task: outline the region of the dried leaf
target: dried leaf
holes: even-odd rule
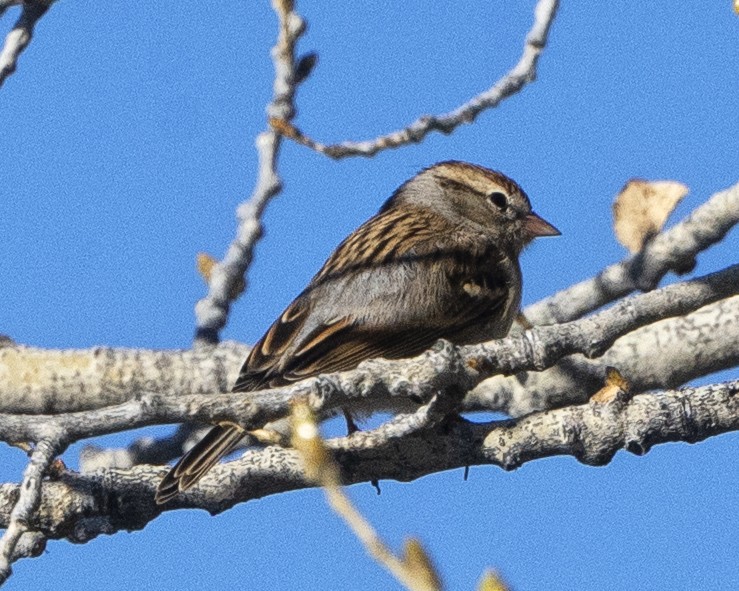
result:
[[[198,271],[203,278],[207,285],[210,281],[212,271],[217,262],[210,254],[199,252],[196,257],[196,266]]]
[[[196,261],[196,266],[198,271],[206,283],[209,285],[213,270],[217,263],[217,261],[210,255],[202,252],[197,254]],[[229,298],[232,300],[236,300],[245,290],[245,281],[243,277],[240,277],[234,285],[229,294]]]
[[[8,444],[21,450],[30,455],[33,450],[33,446],[28,442],[12,442],[11,440]]]
[[[418,584],[418,588],[432,590],[441,590],[442,584],[430,558],[418,540],[414,538],[406,539],[404,546],[402,560],[407,570],[412,577]]]
[[[278,431],[269,429],[262,428],[260,429],[248,431],[249,435],[262,445],[266,446],[273,445],[279,445],[283,447],[288,447],[289,445],[286,435]]]
[[[484,574],[478,586],[478,591],[509,591],[509,588],[498,575],[495,571],[487,570]]]
[[[670,214],[689,191],[688,187],[675,181],[656,181],[652,182],[636,179],[628,182],[617,197],[613,205],[614,229],[618,241],[632,253],[636,253],[640,251],[649,239],[661,230]]]
[[[594,394],[590,399],[591,403],[606,404],[614,401],[617,397],[630,394],[630,386],[628,382],[615,367],[607,367],[606,379],[604,387]]]

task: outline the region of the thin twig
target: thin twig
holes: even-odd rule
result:
[[[263,235],[262,215],[267,205],[283,189],[277,171],[277,162],[281,141],[281,135],[269,129],[257,135],[256,142],[259,160],[259,167],[256,185],[249,200],[241,204],[237,209],[238,227],[236,237],[229,247],[224,258],[213,268],[209,283],[208,294],[196,304],[196,343],[211,344],[218,342],[220,330],[225,326],[234,295],[240,292],[234,289],[237,283],[243,280],[253,257],[254,246]],[[273,0],[273,7],[278,16],[279,26],[278,40],[272,51],[275,73],[272,101],[267,106],[267,117],[291,120],[295,115],[294,98],[297,87],[305,78],[296,75],[295,45],[305,30],[305,22],[295,11],[293,2],[286,0]]]
[[[200,428],[189,423],[180,424],[173,434],[160,438],[144,437],[137,439],[125,448],[102,448],[92,445],[85,446],[80,452],[79,463],[79,472],[90,472],[100,468],[128,468],[138,464],[164,464],[182,455],[187,449],[204,436],[207,428]]]
[[[324,491],[328,502],[335,512],[340,515],[371,556],[380,564],[386,568],[396,579],[408,589],[423,591],[427,588],[416,585],[414,578],[407,572],[402,561],[393,554],[391,550],[387,547],[372,526],[354,506],[344,492],[340,485],[332,484],[323,484]]]
[[[495,107],[503,100],[517,93],[526,85],[535,80],[538,58],[546,45],[548,34],[558,8],[558,0],[539,0],[535,8],[535,20],[526,37],[523,53],[517,64],[502,78],[487,90],[477,95],[453,111],[437,116],[423,116],[404,128],[370,140],[355,142],[349,141],[327,146],[308,137],[291,124],[277,117],[272,119],[273,127],[291,139],[316,151],[335,159],[339,159],[351,156],[360,156],[369,157],[383,150],[421,142],[431,132],[435,130],[448,135],[460,125],[472,123],[481,112]]]
[[[0,17],[2,17],[5,12],[9,7],[18,5],[22,4],[23,0],[0,0]]]

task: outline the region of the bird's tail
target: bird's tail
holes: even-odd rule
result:
[[[164,504],[180,492],[188,489],[201,479],[204,474],[232,450],[245,434],[244,430],[240,427],[231,423],[224,423],[214,427],[192,448],[183,456],[158,485],[155,497],[156,504]]]

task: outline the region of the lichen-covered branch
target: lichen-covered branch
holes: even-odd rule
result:
[[[229,247],[224,258],[213,268],[209,282],[208,294],[196,304],[196,342],[210,344],[218,342],[219,333],[226,323],[231,303],[238,292],[235,287],[244,277],[253,257],[254,247],[263,234],[262,215],[267,205],[281,190],[281,183],[277,171],[277,160],[282,137],[273,130],[269,129],[259,134],[255,142],[260,160],[256,185],[249,200],[241,204],[237,210],[238,226],[237,235]],[[279,21],[279,30],[277,43],[272,51],[275,74],[272,100],[267,107],[268,118],[278,118],[290,121],[295,115],[294,98],[297,87],[307,74],[296,71],[295,46],[305,30],[305,23],[294,9],[294,3],[286,0],[273,0],[273,5]]]
[[[559,455],[570,455],[589,465],[605,465],[621,448],[641,456],[659,443],[681,441],[693,443],[718,434],[739,430],[739,380],[705,387],[638,395],[630,399],[624,394],[605,404],[595,402],[536,413],[515,421],[472,423],[460,419],[444,423],[441,427],[424,428],[424,421],[417,421],[414,429],[401,429],[402,423],[415,420],[415,415],[405,415],[373,431],[357,433],[328,442],[340,466],[343,483],[349,484],[382,479],[409,481],[430,473],[473,465],[493,464],[510,471],[529,461]],[[196,488],[179,496],[170,505],[157,505],[153,499],[154,489],[167,468],[143,465],[127,470],[109,470],[83,476],[70,472],[44,484],[41,506],[30,525],[50,538],[84,542],[101,534],[140,529],[165,510],[186,507],[201,508],[215,514],[239,503],[277,493],[314,486],[305,477],[297,451],[271,446],[262,450],[248,450],[240,459],[215,467]],[[18,491],[18,485],[0,485],[0,527],[7,526]],[[112,502],[117,511],[108,511]]]
[[[349,141],[331,145],[325,145],[310,138],[279,117],[274,117],[273,126],[288,137],[318,152],[337,159],[353,156],[370,157],[380,151],[420,142],[433,130],[450,135],[459,125],[472,123],[481,112],[495,107],[505,99],[517,93],[528,84],[535,80],[537,63],[540,55],[546,45],[549,31],[558,7],[558,0],[539,0],[535,8],[535,20],[526,37],[523,53],[518,63],[489,89],[479,94],[449,113],[434,116],[430,115],[423,116],[404,128],[370,140],[355,142]]]
[[[570,321],[599,308],[638,289],[645,291],[653,289],[668,272],[684,273],[693,269],[697,255],[722,239],[739,221],[739,183],[714,195],[705,203],[694,210],[689,216],[673,227],[655,236],[640,253],[607,267],[594,277],[574,285],[525,309],[524,314],[532,324],[552,324]]]
[[[0,413],[52,414],[100,408],[121,403],[136,397],[143,392],[154,390],[164,395],[228,392],[249,349],[243,345],[227,341],[217,347],[167,351],[136,349],[116,349],[101,347],[79,350],[49,350],[10,344],[0,347]]]
[[[0,414],[0,439],[7,441],[38,441],[47,437],[50,428],[59,430],[71,441],[148,425],[196,420],[207,422],[226,420],[236,421],[249,429],[259,428],[268,422],[287,416],[290,401],[298,396],[308,397],[315,411],[324,412],[341,407],[386,401],[420,401],[430,400],[440,391],[468,391],[484,379],[496,374],[511,374],[525,370],[544,370],[564,357],[577,353],[592,357],[602,355],[620,337],[639,328],[668,317],[685,315],[705,305],[737,294],[739,290],[739,264],[723,271],[622,300],[614,306],[595,315],[562,325],[535,327],[524,332],[479,345],[458,348],[444,341],[417,358],[398,361],[376,360],[363,363],[354,371],[323,376],[288,387],[256,392],[170,397],[151,392],[117,406],[59,415],[32,415]]]
[[[49,8],[54,0],[5,0],[0,5],[0,17],[11,4],[22,4],[22,10],[18,20],[6,36],[4,44],[0,52],[0,88],[5,81],[16,69],[18,58],[31,41],[36,24]]]

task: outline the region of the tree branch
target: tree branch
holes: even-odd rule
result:
[[[693,379],[739,365],[739,297],[733,297],[708,305],[686,316],[666,319],[636,330],[620,338],[600,359],[590,360],[581,355],[566,357],[550,368],[541,372],[520,372],[513,376],[495,376],[484,381],[468,393],[464,401],[464,411],[499,411],[515,418],[536,411],[584,402],[601,387],[607,366],[617,367],[628,379],[634,392],[677,387]],[[125,448],[105,449],[89,446],[81,451],[79,463],[81,472],[88,472],[98,468],[126,468],[140,463],[163,464],[179,456],[205,433],[182,424],[174,435],[161,439],[141,438]]]
[[[373,431],[357,433],[327,442],[341,467],[342,482],[349,484],[382,479],[409,481],[427,474],[473,465],[492,464],[510,471],[531,460],[568,454],[589,465],[606,465],[620,448],[642,456],[659,443],[681,441],[693,443],[721,433],[739,430],[739,380],[703,387],[639,395],[630,400],[623,393],[607,404],[593,403],[536,413],[515,421],[472,423],[461,419],[444,424],[442,428],[423,429],[424,421],[416,418],[428,408],[423,406],[416,414],[402,416]],[[298,451],[271,446],[262,450],[248,450],[240,459],[215,467],[196,488],[181,495],[170,504],[159,506],[153,501],[154,488],[166,470],[162,467],[138,466],[129,470],[109,470],[83,476],[68,471],[56,481],[44,481],[42,503],[31,525],[51,538],[83,543],[103,533],[141,529],[164,510],[187,507],[204,509],[215,515],[236,504],[272,494],[314,486],[303,475]],[[18,485],[1,485],[0,490],[0,527],[8,524],[10,510],[18,493]],[[415,421],[413,428],[401,428]],[[112,503],[117,511],[108,510]]]
[[[548,34],[558,8],[558,0],[539,0],[535,8],[535,20],[526,37],[523,53],[518,63],[489,89],[477,95],[456,109],[448,113],[436,116],[429,115],[423,116],[406,127],[371,140],[325,145],[308,137],[287,122],[275,117],[272,122],[274,127],[287,137],[318,152],[335,159],[339,159],[351,156],[360,156],[369,157],[383,150],[421,142],[432,131],[449,134],[461,125],[472,123],[481,112],[495,107],[505,99],[517,93],[526,85],[535,80],[538,58],[546,45]]]
[[[166,351],[105,348],[101,347],[79,350],[50,350],[14,345],[0,346],[0,412],[39,414],[52,414],[106,407],[124,402],[151,390],[167,395],[225,392],[229,390],[249,349],[241,344],[226,342],[214,348]]]
[[[733,297],[708,305],[686,316],[663,320],[634,331],[622,337],[598,360],[590,360],[581,355],[566,357],[544,372],[520,372],[513,376],[495,376],[484,381],[466,395],[463,410],[503,412],[512,417],[519,417],[529,413],[584,402],[601,387],[607,366],[616,367],[627,377],[633,392],[637,393],[652,389],[675,388],[693,379],[739,365],[739,297]],[[174,435],[161,439],[141,438],[125,448],[105,449],[89,446],[82,450],[79,461],[80,471],[89,472],[99,468],[127,468],[142,463],[163,464],[179,456],[204,434],[204,430],[181,425]]]
[[[602,386],[607,367],[616,367],[629,381],[633,393],[656,389],[675,388],[693,379],[739,365],[739,297],[733,297],[703,307],[688,315],[659,321],[621,337],[601,358],[594,360],[578,355],[566,357],[550,368],[541,372],[520,372],[513,376],[495,376],[484,381],[466,395],[463,410],[503,412],[512,417],[519,417],[536,411],[583,403]],[[138,464],[164,464],[179,456],[205,434],[203,429],[194,429],[181,424],[174,435],[162,439],[140,438],[125,448],[103,449],[93,446],[86,446],[79,455],[80,472],[90,472],[99,468],[129,468]]]
[[[523,372],[513,376],[495,376],[485,381],[467,395],[466,410],[491,410],[517,417],[536,411],[584,402],[601,387],[606,366],[616,367],[629,381],[634,392],[677,387],[699,377],[739,365],[739,297],[732,297],[701,308],[688,315],[663,320],[634,331],[622,337],[598,360],[590,360],[579,354],[564,358],[554,366],[542,372]]]
[[[239,224],[236,237],[229,247],[223,260],[213,268],[209,282],[209,293],[196,304],[196,343],[207,344],[218,343],[220,330],[225,326],[231,304],[238,292],[234,287],[242,280],[253,258],[254,246],[263,235],[262,215],[267,205],[282,189],[281,182],[277,172],[277,160],[282,137],[272,130],[266,130],[257,136],[256,145],[259,157],[259,167],[256,185],[250,198],[237,208]],[[305,23],[294,9],[293,3],[286,0],[273,0],[273,7],[279,19],[279,31],[277,43],[272,51],[275,73],[272,100],[267,107],[268,118],[278,118],[290,121],[295,115],[294,99],[297,88],[307,75],[296,73],[295,46],[305,30]]]

